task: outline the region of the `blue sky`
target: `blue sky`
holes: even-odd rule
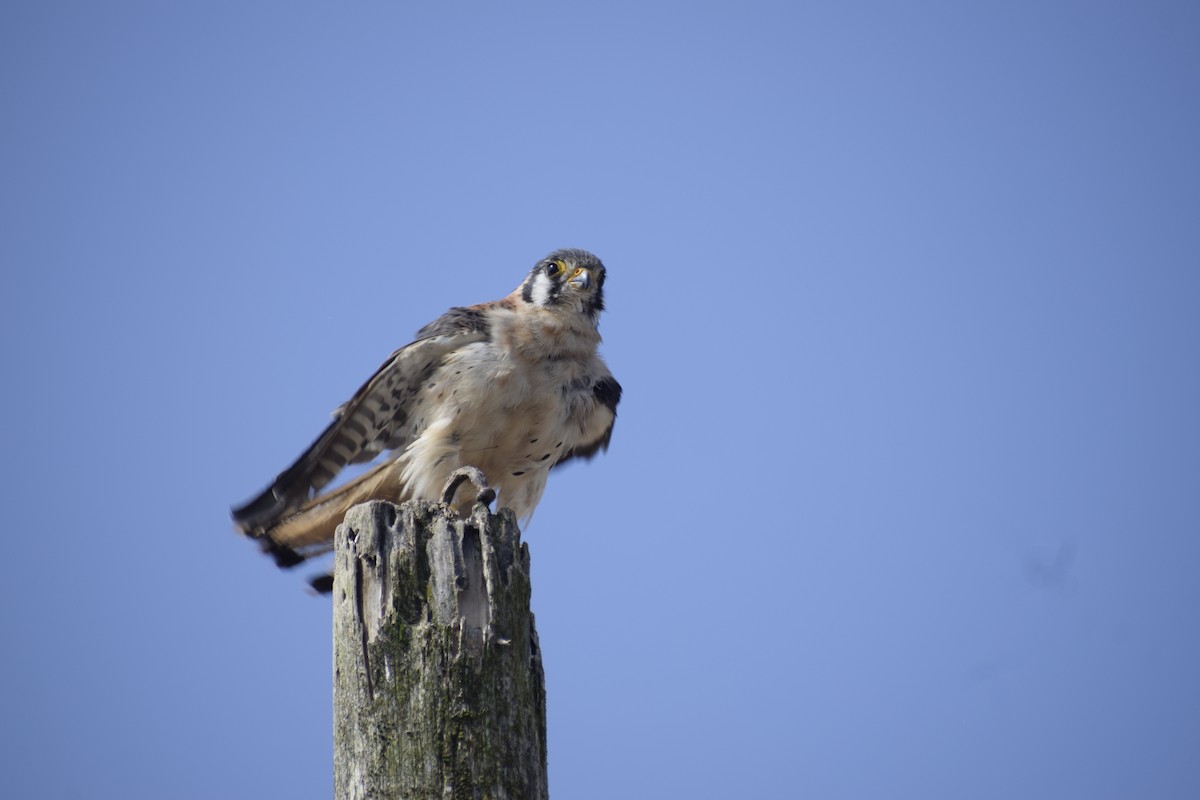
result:
[[[562,798],[663,797],[1194,798],[1200,789],[1200,134],[1200,15],[1190,3],[468,4],[8,3],[0,12],[0,265],[8,577],[0,585],[0,771],[13,798],[328,798],[332,789],[330,604],[303,592],[303,574],[280,572],[231,531],[227,509],[260,490],[390,352],[446,308],[506,295],[536,260],[558,246],[588,247],[609,266],[604,354],[626,390],[610,453],[556,474],[526,534],[547,677],[551,795]]]

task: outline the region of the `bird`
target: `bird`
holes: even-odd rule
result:
[[[464,514],[480,499],[487,503],[498,493],[497,505],[511,508],[518,520],[528,521],[543,494],[550,469],[573,460],[590,458],[608,449],[623,389],[599,353],[606,269],[597,256],[578,248],[556,250],[535,263],[518,287],[500,300],[452,308],[417,332],[414,341],[395,351],[349,400],[334,411],[330,423],[315,441],[260,494],[231,512],[236,528],[259,543],[280,567],[290,567],[331,549],[336,528],[350,507],[372,499],[444,501]],[[329,488],[345,466],[375,461],[380,463],[344,484]],[[471,477],[481,491],[473,494],[462,478]]]

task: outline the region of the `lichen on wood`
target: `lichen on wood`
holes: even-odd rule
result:
[[[544,676],[530,604],[529,555],[511,512],[492,514],[480,503],[466,519],[441,504],[412,502],[399,506],[380,500],[353,507],[336,533],[333,589],[335,788],[336,798],[534,799],[547,797]]]

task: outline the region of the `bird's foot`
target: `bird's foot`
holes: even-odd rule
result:
[[[475,501],[489,507],[496,497],[496,491],[489,486],[485,475],[477,467],[465,466],[454,471],[447,482],[442,494],[442,502],[448,505],[452,503],[455,493],[464,481],[470,480],[478,490]]]

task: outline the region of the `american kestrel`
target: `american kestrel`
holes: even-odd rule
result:
[[[622,389],[598,353],[605,267],[596,256],[579,249],[562,249],[537,262],[522,283],[507,298],[451,310],[418,331],[415,341],[396,351],[348,401],[334,412],[334,419],[317,440],[260,495],[232,512],[238,529],[261,542],[283,567],[330,548],[336,527],[350,507],[370,499],[439,501],[450,479],[463,468],[476,467],[499,494],[499,503],[512,509],[520,520],[530,516],[542,496],[550,468],[574,458],[589,458],[608,446]],[[344,485],[321,494],[345,465],[371,461],[387,451],[383,462]],[[477,498],[467,485],[449,491],[451,504],[467,511]]]

